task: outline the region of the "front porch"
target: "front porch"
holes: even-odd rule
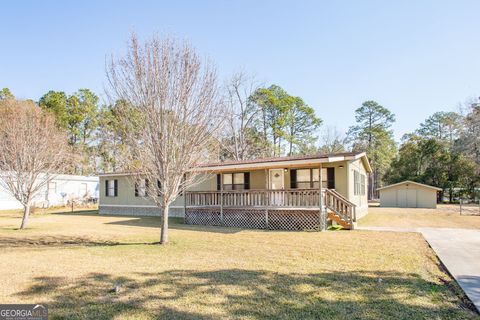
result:
[[[190,224],[235,227],[257,229],[284,230],[326,230],[328,220],[334,221],[348,229],[352,229],[356,220],[356,214],[355,205],[349,201],[333,189],[293,189],[289,190],[247,190],[193,191],[185,193],[185,223]]]

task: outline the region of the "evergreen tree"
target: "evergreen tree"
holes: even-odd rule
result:
[[[357,125],[350,127],[348,132],[348,136],[353,145],[353,151],[366,151],[374,173],[369,176],[369,190],[368,195],[371,200],[376,194],[376,190],[379,186],[381,179],[383,175],[389,167],[391,162],[395,155],[396,151],[396,145],[393,139],[393,134],[390,128],[395,120],[394,114],[384,107],[374,101],[370,100],[364,102],[361,107],[355,110]]]

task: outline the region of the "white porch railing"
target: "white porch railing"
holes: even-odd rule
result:
[[[319,208],[320,204],[319,190],[309,189],[295,189],[291,190],[252,190],[206,191],[186,192],[186,207],[215,207],[219,206],[228,207],[276,207],[299,208]]]

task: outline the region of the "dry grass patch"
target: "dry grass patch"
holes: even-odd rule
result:
[[[32,217],[30,229],[23,231],[13,230],[11,218],[0,218],[0,299],[4,303],[35,302],[47,303],[53,319],[153,319],[157,318],[188,319],[213,319],[222,318],[265,319],[269,318],[298,319],[389,319],[437,318],[442,319],[475,319],[479,316],[463,303],[456,284],[440,269],[437,258],[419,234],[345,231],[319,233],[313,232],[275,232],[206,227],[186,226],[172,220],[171,244],[167,246],[152,245],[159,237],[159,218],[108,217],[88,215],[52,214]]]
[[[447,228],[455,228],[480,229],[480,211],[478,215],[460,215],[459,205],[439,205],[437,209],[402,208],[369,207],[369,214],[357,221],[359,226],[391,227],[406,228],[428,227]]]

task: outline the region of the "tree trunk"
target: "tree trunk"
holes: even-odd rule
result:
[[[27,226],[29,218],[30,210],[30,204],[28,204],[24,206],[24,212],[20,229],[25,229]]]
[[[160,244],[167,244],[168,242],[168,219],[169,205],[164,205],[163,209],[162,218],[162,222],[160,238]]]

